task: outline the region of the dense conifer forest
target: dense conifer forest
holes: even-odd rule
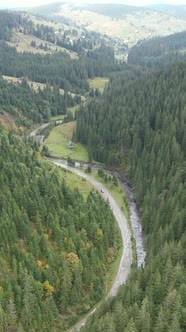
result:
[[[10,83],[0,78],[0,116],[8,112],[15,120],[15,125],[29,128],[34,124],[49,121],[51,115],[66,114],[67,108],[81,102],[80,96],[72,97],[67,91],[86,94],[89,90],[88,78],[107,75],[110,77],[110,83],[102,95],[96,93],[76,111],[77,126],[72,139],[87,145],[90,161],[94,159],[120,171],[124,172],[134,190],[141,217],[147,254],[145,267],[137,269],[134,263],[126,285],[120,287],[118,295],[112,299],[107,299],[88,320],[82,331],[91,332],[184,332],[186,327],[186,147],[186,64],[184,52],[185,42],[185,33],[150,41],[134,47],[129,54],[129,64],[116,65],[113,49],[102,44],[94,49],[90,48],[75,60],[62,52],[43,55],[24,52],[19,53],[5,42],[10,40],[13,29],[25,24],[19,14],[0,12],[0,74],[22,78],[21,82]],[[0,266],[0,332],[64,331],[78,319],[80,314],[88,312],[93,305],[104,297],[106,290],[106,275],[111,262],[115,259],[120,248],[120,236],[111,209],[94,189],[85,197],[76,189],[71,190],[65,179],[68,173],[60,171],[45,160],[36,143],[16,130],[0,127]],[[26,83],[28,79],[46,84],[45,89],[36,91]],[[183,51],[182,56],[171,53],[174,49]],[[60,94],[59,87],[65,88],[65,95]]]
[[[33,54],[28,52],[18,53],[14,47],[9,47],[3,40],[0,44],[0,74],[15,77],[24,77],[36,82],[43,83],[49,83],[52,85],[56,85],[63,89],[76,93],[84,93],[89,90],[89,85],[87,81],[88,78],[92,78],[96,76],[105,76],[114,71],[120,71],[124,68],[122,66],[114,62],[114,53],[110,48],[103,45],[98,49],[94,51],[90,51],[87,56],[83,56],[81,59],[72,60],[68,54],[61,52],[53,54],[48,54],[44,55],[40,54]]]
[[[181,62],[186,59],[185,51],[186,45],[186,32],[185,31],[177,33],[164,37],[155,37],[149,40],[140,40],[129,52],[128,59],[128,63],[135,65],[139,65],[145,67],[151,68],[152,69],[156,68],[157,69],[164,66],[167,66],[176,62]]]
[[[24,79],[19,79],[13,83],[7,81],[0,77],[0,109],[1,113],[6,112],[16,117],[16,124],[22,124],[25,126],[29,126],[34,123],[49,122],[51,116],[62,114],[66,114],[67,107],[71,107],[81,102],[81,97],[77,96],[72,97],[69,93],[61,94],[59,88],[55,87],[53,88],[48,84],[43,90],[38,88],[38,91],[34,91],[33,87],[28,85],[27,81]]]
[[[65,172],[63,176],[47,163],[40,161],[37,145],[22,141],[11,132],[7,135],[1,131],[0,140],[0,148],[1,152],[0,161],[1,168],[0,183],[1,187],[0,200],[0,223],[1,227],[0,238],[0,258],[1,264],[0,287],[0,331],[54,331],[58,328],[62,331],[76,320],[78,314],[85,312],[96,302],[100,300],[105,291],[105,276],[110,259],[108,253],[116,254],[120,244],[115,242],[120,237],[110,208],[95,191],[90,192],[86,201],[78,190],[72,190],[65,184]]]
[[[138,331],[186,331],[186,286],[185,282],[186,268],[186,211],[185,207],[186,197],[186,103],[185,89],[186,85],[186,62],[173,64],[170,68],[151,74],[146,74],[144,77],[126,82],[125,75],[117,76],[109,86],[103,97],[91,102],[88,107],[80,110],[78,114],[78,122],[76,136],[81,142],[87,142],[90,156],[109,165],[124,167],[125,171],[135,190],[136,201],[140,209],[147,251],[146,269],[133,270],[126,285],[121,288],[117,297],[104,305],[89,321],[83,331],[115,331],[119,332]]]

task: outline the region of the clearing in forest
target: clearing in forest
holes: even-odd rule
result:
[[[81,144],[72,142],[73,147],[69,148],[69,142],[72,141],[73,132],[76,126],[76,121],[72,121],[72,122],[65,123],[56,127],[53,128],[50,134],[46,140],[45,139],[45,144],[48,148],[51,155],[53,156],[66,158],[70,157],[71,159],[78,160],[88,161],[88,154],[86,148]]]
[[[109,81],[109,79],[105,77],[96,77],[93,79],[89,79],[89,82],[90,88],[96,90],[94,89],[99,89],[99,90],[102,94],[106,85]]]
[[[62,51],[62,52],[66,53],[73,59],[77,59],[78,57],[77,53],[70,51],[65,48],[58,46],[55,44],[36,37],[36,36],[31,35],[27,35],[20,32],[14,31],[13,36],[10,42],[6,42],[11,46],[16,47],[17,52],[27,52],[45,54],[51,53],[50,54]],[[35,41],[36,45],[36,47],[31,46],[32,41]],[[43,48],[40,47],[40,45],[43,45]]]

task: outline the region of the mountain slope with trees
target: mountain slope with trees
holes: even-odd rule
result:
[[[148,70],[151,66],[145,65],[142,72],[139,56],[142,50],[142,58],[147,52],[139,48],[139,53],[130,66],[126,64],[117,65],[114,60],[114,53],[112,48],[102,45],[97,49],[82,54],[79,59],[73,60],[67,55],[60,53],[44,55],[27,53],[19,53],[4,42],[10,38],[11,32],[17,23],[11,22],[11,17],[7,15],[0,45],[0,73],[11,76],[23,77],[23,82],[17,85],[0,80],[0,100],[1,112],[6,112],[19,117],[20,124],[28,126],[34,122],[48,121],[49,115],[64,112],[67,106],[74,102],[67,94],[60,96],[59,87],[76,92],[86,93],[89,89],[87,79],[99,75],[112,74],[110,84],[101,97],[98,92],[88,105],[82,107],[76,112],[77,126],[74,138],[87,146],[90,160],[95,159],[125,172],[135,191],[136,201],[140,210],[147,254],[145,267],[138,269],[134,266],[126,285],[121,287],[116,298],[107,300],[89,319],[82,331],[97,332],[184,332],[186,328],[186,210],[185,206],[186,198],[186,64],[184,57],[175,64],[168,62],[168,66],[157,71]],[[105,293],[109,265],[116,257],[120,244],[118,231],[108,204],[102,200],[97,192],[91,191],[85,199],[77,189],[73,190],[68,187],[65,181],[66,173],[62,174],[55,168],[42,160],[38,147],[32,140],[17,137],[13,131],[3,130],[0,126],[0,164],[1,168],[0,181],[0,261],[1,265],[0,278],[0,331],[63,331],[77,320],[79,315],[88,311]],[[30,88],[24,78],[48,84],[44,90],[36,92]],[[153,52],[163,55],[155,42]],[[168,44],[170,48],[176,41],[170,39]]]
[[[88,36],[86,40],[80,38],[76,41],[67,42],[65,38],[65,33],[57,31],[57,35],[53,27],[42,24],[35,24],[29,17],[20,12],[12,12],[0,11],[0,19],[2,16],[2,25],[0,35],[0,74],[5,76],[22,77],[40,83],[48,83],[53,86],[58,86],[66,91],[70,91],[75,93],[84,94],[89,91],[89,86],[88,79],[98,76],[105,77],[109,76],[113,72],[119,72],[123,70],[123,66],[119,65],[115,60],[113,47],[108,46],[100,39],[96,42],[95,49],[92,42]],[[34,36],[41,39],[41,46],[44,51],[46,44],[42,44],[42,40],[50,42],[54,45],[58,45],[78,52],[80,58],[72,59],[67,52],[58,51],[58,47],[54,53],[39,54],[25,51],[17,52],[16,47],[12,47],[7,44],[15,30],[20,32],[26,40],[27,35],[33,35],[32,46],[37,50],[36,44],[34,41]],[[85,35],[89,36],[95,37],[85,31]],[[45,50],[48,51],[48,46]]]
[[[153,69],[157,69],[166,65],[170,65],[179,61],[180,63],[186,59],[185,49],[186,51],[186,31],[182,32],[177,33],[164,37],[158,37],[147,40],[143,40],[138,42],[129,52],[128,59],[128,64],[138,65],[149,68]]]
[[[25,127],[30,127],[33,123],[50,122],[50,117],[59,114],[63,114],[65,115],[67,111],[67,107],[71,107],[80,102],[81,98],[77,96],[72,97],[70,94],[66,93],[64,95],[60,94],[60,90],[55,86],[53,89],[49,84],[42,90],[35,91],[32,87],[28,85],[27,81],[24,79],[19,79],[13,83],[12,82],[8,82],[2,78],[0,78],[0,111],[2,115],[5,111],[15,117],[17,125],[22,125]]]
[[[110,262],[117,253],[120,244],[118,230],[111,211],[108,205],[96,191],[91,191],[85,201],[78,189],[72,190],[66,185],[65,175],[49,164],[40,160],[37,146],[27,140],[25,143],[11,132],[7,136],[1,129],[0,138],[1,155],[0,159],[1,169],[0,182],[1,186],[0,201],[0,250],[1,254],[0,297],[0,331],[15,331],[63,331],[77,319],[77,315],[87,311],[96,302],[100,300],[105,291],[105,277]]]
[[[61,52],[54,54],[49,54],[45,55],[39,54],[33,54],[28,52],[18,53],[14,47],[10,47],[3,40],[0,44],[0,73],[3,75],[17,77],[24,77],[36,82],[43,83],[49,83],[52,85],[56,85],[64,90],[76,93],[86,93],[89,89],[88,78],[92,78],[96,76],[104,77],[115,71],[121,72],[124,67],[114,62],[114,51],[109,47],[102,45],[94,51],[90,51],[87,56],[83,56],[79,59],[72,60],[69,55]]]
[[[88,322],[83,331],[114,331],[118,332],[139,331],[186,331],[186,285],[185,281],[186,269],[186,230],[186,210],[185,206],[186,196],[186,103],[185,89],[186,83],[186,61],[160,71],[126,83],[125,79],[122,75],[114,80],[103,97],[93,102],[85,109],[80,111],[78,115],[77,138],[83,142],[87,142],[89,151],[93,158],[111,165],[116,165],[124,168],[135,190],[137,203],[140,209],[147,251],[146,265],[145,269],[133,270],[126,285],[121,288],[117,297],[104,305]]]

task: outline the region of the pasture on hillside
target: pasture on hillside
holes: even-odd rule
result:
[[[72,141],[73,132],[75,128],[76,124],[76,120],[71,122],[65,123],[56,127],[53,128],[50,134],[46,140],[45,139],[45,144],[48,148],[49,149],[49,153],[53,156],[66,158],[70,157],[72,159],[82,161],[88,161],[88,153],[85,147],[81,144],[72,142],[73,147],[69,148],[69,142]]]
[[[27,52],[45,54],[51,53],[62,52],[69,54],[70,58],[73,59],[77,59],[78,57],[77,53],[70,51],[65,48],[58,46],[57,45],[52,43],[36,37],[36,36],[31,35],[27,35],[20,32],[14,31],[13,36],[11,40],[8,44],[13,47],[16,47],[17,52]],[[35,41],[36,45],[36,47],[31,46],[32,41]],[[41,43],[43,46],[43,48],[40,47]]]

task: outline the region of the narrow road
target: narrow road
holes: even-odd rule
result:
[[[127,221],[124,215],[121,210],[118,206],[113,198],[104,186],[99,182],[94,179],[89,175],[75,168],[69,166],[59,159],[55,159],[49,158],[49,160],[58,166],[69,170],[84,178],[92,184],[101,194],[105,200],[109,199],[110,206],[117,221],[121,232],[122,239],[123,245],[123,249],[119,267],[114,283],[106,298],[111,297],[116,295],[119,287],[126,282],[130,269],[132,261],[131,235],[130,229]],[[75,325],[70,331],[71,332],[79,331],[84,324],[85,326],[86,319],[92,314],[93,314],[96,309],[93,309],[86,317]]]
[[[39,131],[49,126],[50,124],[51,123],[46,123],[42,125],[34,130],[30,133],[30,137],[32,137],[36,135],[37,135],[38,131]]]

